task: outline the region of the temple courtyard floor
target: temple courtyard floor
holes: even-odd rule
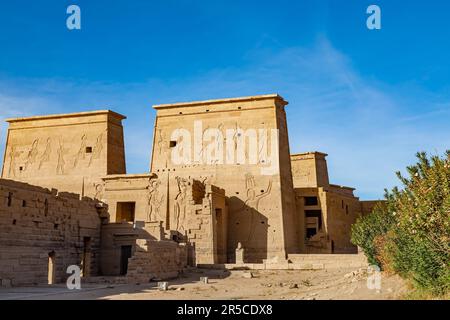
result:
[[[185,272],[175,279],[167,280],[169,285],[168,290],[164,291],[159,290],[156,282],[137,284],[120,283],[122,279],[101,277],[89,279],[88,283],[82,281],[82,288],[78,290],[68,290],[65,285],[0,288],[0,300],[19,300],[23,299],[52,300],[92,300],[96,299],[117,300],[142,300],[157,299],[161,300],[192,299],[198,300],[209,299],[242,300],[278,299],[287,300],[339,300],[344,299],[359,300],[402,299],[408,292],[408,287],[404,281],[398,277],[381,273],[381,289],[370,289],[367,280],[368,276],[364,269],[344,268],[326,270],[223,270],[191,269]],[[208,283],[201,282],[199,277],[208,277]]]

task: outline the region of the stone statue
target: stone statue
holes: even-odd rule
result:
[[[244,262],[244,248],[242,246],[241,242],[238,242],[238,243],[237,247],[235,251],[236,259],[236,264],[243,264]]]

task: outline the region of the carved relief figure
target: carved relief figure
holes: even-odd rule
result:
[[[104,139],[104,133],[102,132],[97,138],[96,143],[93,149],[89,162],[88,166],[90,166],[92,162],[93,159],[97,159],[100,158],[101,153],[103,149]]]
[[[227,158],[232,160],[234,164],[234,162],[239,160],[238,152],[239,152],[238,147],[242,146],[243,147],[243,151],[244,159],[249,159],[248,154],[248,147],[247,149],[244,133],[244,129],[240,128],[237,122],[235,122],[233,132],[233,134],[231,138],[232,140],[231,144],[232,148],[231,150],[229,149],[226,150],[227,154]]]
[[[253,237],[255,229],[254,224],[255,215],[259,214],[259,203],[262,199],[270,194],[272,185],[272,180],[269,180],[268,188],[259,194],[256,194],[256,188],[254,176],[251,174],[246,174],[246,182],[245,180],[247,191],[247,199],[246,199],[242,209],[239,211],[245,211],[248,209],[250,212],[250,229],[248,234],[247,243],[251,241]]]
[[[164,134],[163,134],[161,129],[158,129],[158,139],[157,143],[158,147],[158,153],[161,154],[162,152],[163,145],[164,139]]]
[[[160,212],[160,208],[163,202],[164,197],[165,196],[160,194],[159,187],[161,183],[158,179],[152,179],[149,181],[148,192],[148,212],[147,217],[148,221],[160,221],[161,219]]]
[[[103,196],[103,190],[104,188],[102,183],[94,183],[95,194],[94,195],[94,199],[101,200]]]
[[[216,154],[215,155],[216,159],[214,162],[214,164],[223,163],[224,143],[224,139],[225,135],[223,132],[223,127],[224,127],[223,123],[220,123],[217,128],[220,132],[222,137],[222,140],[217,137],[216,136],[215,143],[216,145],[215,150]]]
[[[32,145],[29,150],[27,156],[24,168],[24,170],[27,170],[31,164],[32,165],[35,162],[38,152],[37,148],[39,139],[35,139],[32,144]]]
[[[175,230],[182,232],[184,231],[184,225],[186,217],[187,195],[188,182],[185,178],[176,177],[179,192],[175,198],[174,212],[175,226]]]
[[[73,167],[75,168],[78,164],[79,160],[84,160],[85,158],[86,146],[87,142],[87,138],[85,134],[83,134],[81,138],[81,144],[78,152],[75,158]]]
[[[204,160],[205,154],[205,144],[204,146],[205,138],[205,134],[209,128],[209,124],[202,132],[201,142],[201,146],[199,150],[198,151],[198,157],[196,158],[194,156],[194,162],[198,162],[199,161],[195,159],[198,159],[199,159],[200,163],[205,163],[205,158]]]
[[[16,175],[16,159],[20,154],[21,153],[16,151],[16,148],[13,144],[10,148],[9,155],[9,177],[15,177]]]
[[[49,138],[47,138],[46,146],[44,151],[40,158],[38,169],[40,170],[44,162],[48,162],[50,160],[51,148],[51,139]]]
[[[64,158],[64,149],[61,140],[59,142],[59,147],[57,151],[58,159],[56,171],[57,174],[64,174],[65,161]]]

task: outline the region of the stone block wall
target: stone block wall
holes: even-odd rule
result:
[[[78,194],[60,193],[54,189],[50,190],[11,180],[0,179],[0,278],[3,285],[14,285],[47,284],[49,280],[49,269],[53,270],[51,278],[54,283],[63,282],[67,277],[66,270],[69,265],[77,265],[82,268],[85,276],[97,275],[100,240],[100,231],[101,221],[99,215],[98,202],[88,198],[80,199]]]
[[[147,283],[152,280],[166,279],[176,277],[187,265],[187,247],[183,244],[179,244],[173,241],[167,240],[158,241],[145,239],[137,239],[134,254],[128,261],[128,268],[127,277],[129,282]]]

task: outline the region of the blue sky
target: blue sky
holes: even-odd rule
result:
[[[129,116],[125,123],[127,167],[129,173],[148,171],[154,113],[151,104],[272,93],[278,93],[290,102],[287,108],[291,153],[319,150],[328,153],[329,173],[333,183],[357,187],[356,194],[363,199],[382,198],[383,188],[398,184],[394,172],[414,162],[414,154],[419,150],[442,154],[450,145],[450,24],[448,20],[449,2],[440,0],[418,1],[383,0],[275,1],[185,1],[181,0],[141,1],[0,1],[0,117],[2,121],[0,147],[3,153],[6,128],[3,118],[51,113],[70,112],[108,108]],[[382,12],[382,30],[370,32],[366,27],[366,8],[371,4],[380,5]],[[80,5],[82,17],[82,30],[69,31],[66,27],[66,8],[71,4]]]

